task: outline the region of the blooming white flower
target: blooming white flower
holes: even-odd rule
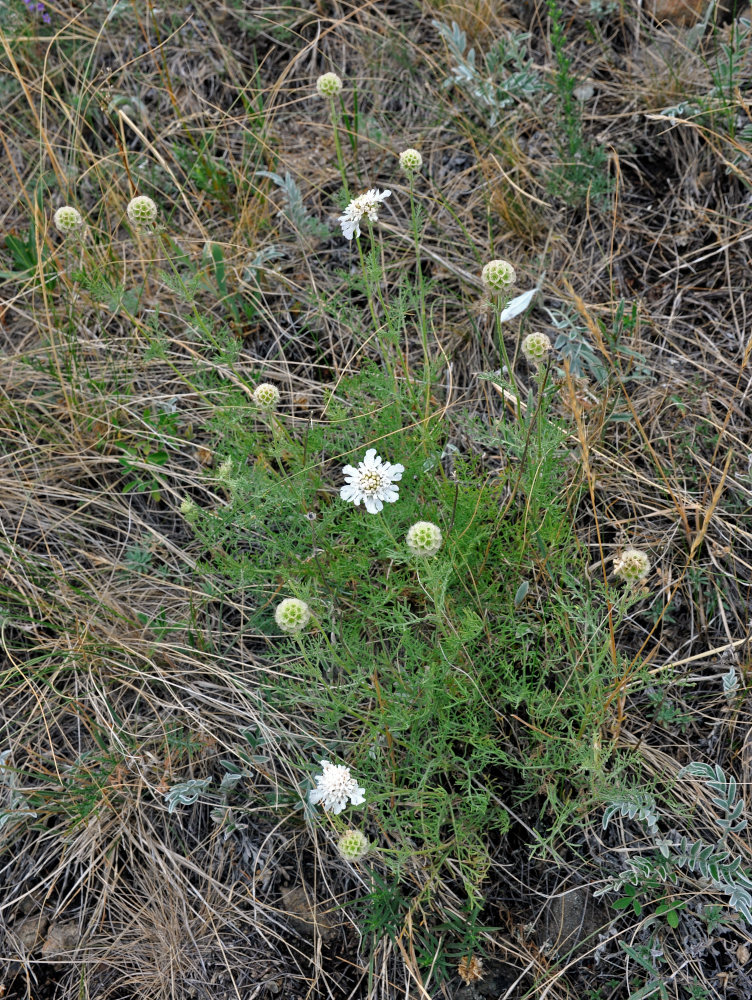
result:
[[[346,808],[348,797],[353,805],[359,805],[365,802],[365,789],[358,786],[356,780],[352,777],[350,769],[343,765],[335,765],[326,760],[321,760],[323,773],[315,776],[317,786],[309,791],[309,803],[314,804],[321,803],[324,809],[337,814]]]
[[[285,598],[277,607],[275,611],[275,620],[278,626],[284,631],[292,633],[301,631],[309,622],[311,615],[309,607],[304,601],[296,598]]]
[[[551,348],[551,341],[545,333],[535,332],[526,336],[523,340],[521,346],[522,351],[527,360],[534,363],[544,361],[548,355]]]
[[[614,560],[614,574],[627,582],[637,582],[647,577],[650,571],[650,560],[647,554],[637,549],[631,547],[626,549]]]
[[[274,409],[280,401],[280,391],[276,386],[270,383],[261,383],[255,389],[253,393],[253,399],[257,406],[268,409]]]
[[[62,206],[55,211],[53,218],[54,225],[61,234],[67,235],[80,229],[84,223],[81,215],[76,208],[69,206]]]
[[[337,846],[339,853],[346,860],[353,862],[361,859],[368,853],[370,846],[368,839],[362,832],[355,830],[348,830],[340,836]]]
[[[399,157],[399,163],[402,170],[409,175],[420,170],[422,166],[423,160],[421,153],[417,150],[413,148],[408,148],[401,153]]]
[[[343,85],[341,78],[336,74],[332,72],[328,72],[318,77],[316,84],[316,89],[321,96],[332,98],[338,95],[342,91]]]
[[[407,532],[406,541],[407,546],[413,555],[420,556],[433,556],[438,552],[442,544],[442,534],[440,529],[436,524],[426,521],[419,521],[412,525]]]
[[[149,196],[138,196],[130,200],[127,206],[127,214],[130,221],[133,225],[139,228],[147,228],[153,226],[157,219],[158,211],[156,204]]]
[[[352,200],[346,208],[343,215],[338,218],[344,235],[348,240],[361,235],[360,224],[361,219],[365,216],[372,222],[378,221],[378,210],[381,203],[392,194],[390,190],[379,191],[378,189],[371,189]]]
[[[510,286],[516,282],[516,273],[512,264],[505,260],[501,259],[496,259],[487,263],[483,268],[481,277],[484,285],[493,293],[504,292]]]
[[[400,489],[392,484],[401,480],[405,468],[400,464],[391,464],[383,461],[376,453],[376,449],[372,448],[367,451],[363,460],[355,467],[348,465],[343,468],[343,473],[346,479],[346,485],[342,486],[340,492],[341,499],[353,503],[357,506],[363,501],[367,512],[374,514],[382,511],[384,502],[393,503],[398,499]]]

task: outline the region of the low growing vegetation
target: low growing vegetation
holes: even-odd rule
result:
[[[711,1000],[751,995],[752,857],[747,820],[750,773],[750,513],[749,284],[752,196],[750,11],[694,3],[692,17],[657,4],[451,0],[154,6],[129,0],[76,7],[10,0],[0,16],[3,169],[0,436],[0,968],[5,998],[502,998],[506,1000]]]

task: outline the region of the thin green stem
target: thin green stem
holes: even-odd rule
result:
[[[501,321],[501,315],[506,305],[506,296],[498,302],[494,302],[494,314],[496,331],[499,350],[499,356],[500,364],[503,360],[503,365],[506,369],[506,376],[508,379],[516,397],[518,419],[521,415],[520,394],[517,386],[512,367],[506,348],[503,335],[503,325]]]
[[[419,321],[424,360],[424,384],[425,388],[424,409],[424,420],[427,421],[430,407],[430,400],[431,382],[430,375],[431,369],[429,352],[426,307],[425,284],[422,271],[420,246],[419,215],[416,209],[414,195],[414,174],[410,172],[410,193],[411,224],[415,249],[415,261],[419,299]]]
[[[337,160],[344,191],[348,202],[350,199],[350,195],[345,166],[339,134],[337,115],[334,98],[330,98],[329,105]]]

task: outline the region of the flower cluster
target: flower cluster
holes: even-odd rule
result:
[[[315,776],[316,786],[309,791],[309,803],[314,804],[321,803],[324,809],[335,814],[340,813],[346,807],[348,798],[353,805],[359,805],[365,802],[365,789],[358,786],[356,780],[352,777],[350,769],[343,765],[335,765],[327,760],[320,760],[323,773]]]
[[[496,259],[487,263],[483,268],[481,276],[482,281],[485,286],[491,293],[496,294],[504,292],[512,285],[516,282],[516,273],[512,264],[505,260],[501,259]]]
[[[405,468],[400,464],[393,465],[383,461],[374,448],[370,448],[366,453],[363,461],[359,463],[357,468],[350,465],[345,466],[343,470],[347,483],[341,487],[340,498],[359,506],[362,501],[367,511],[373,514],[382,511],[384,502],[393,503],[398,499],[400,489],[393,484],[401,479]]]
[[[341,93],[343,86],[341,78],[336,74],[332,72],[328,72],[318,77],[316,84],[316,89],[320,95],[329,98],[333,98]]]
[[[37,0],[24,0],[25,6],[30,14],[36,13],[41,15],[42,22],[46,24],[51,24],[51,19],[50,14],[45,11],[45,5],[41,2],[37,2]]]
[[[232,458],[228,456],[220,463],[217,472],[217,478],[222,482],[228,485],[232,477],[233,467],[233,463]]]
[[[463,982],[469,986],[473,983],[483,979],[483,965],[482,960],[472,954],[461,958],[458,967],[458,973]]]
[[[81,229],[83,222],[82,216],[76,208],[69,206],[62,206],[55,211],[53,218],[54,225],[60,233],[66,236]]]
[[[310,607],[303,601],[296,598],[285,598],[277,607],[275,611],[275,620],[279,628],[286,632],[293,633],[300,632],[308,623],[311,617]]]
[[[525,357],[529,362],[536,363],[545,361],[551,349],[551,342],[547,335],[539,332],[528,334],[523,340],[521,346],[522,351]]]
[[[185,497],[180,504],[180,511],[189,523],[193,523],[197,520],[199,513],[199,509],[195,502],[191,498]]]
[[[379,191],[378,189],[371,189],[350,201],[339,221],[343,234],[348,240],[361,235],[360,224],[361,219],[365,216],[369,221],[374,222],[378,221],[378,210],[382,202],[392,194],[390,190]]]
[[[253,398],[256,405],[265,409],[274,409],[278,405],[280,398],[280,393],[278,388],[274,385],[270,383],[260,383],[253,392]]]
[[[407,533],[406,540],[407,547],[414,556],[434,556],[439,550],[442,543],[442,534],[440,528],[432,522],[426,521],[419,521],[412,525]]]
[[[423,161],[421,153],[417,150],[413,148],[408,148],[401,153],[399,157],[399,163],[401,168],[406,174],[411,175],[421,169]]]
[[[138,228],[143,229],[151,228],[157,220],[158,210],[154,201],[149,196],[138,196],[131,199],[127,206],[127,214],[131,224]]]
[[[370,846],[368,839],[362,832],[355,830],[347,830],[340,838],[337,845],[337,848],[341,856],[346,860],[351,862],[360,860],[368,853]]]
[[[631,547],[624,550],[614,561],[614,574],[626,582],[638,582],[647,577],[650,571],[650,560],[647,554],[637,549]]]

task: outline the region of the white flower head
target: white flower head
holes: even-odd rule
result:
[[[361,235],[360,224],[361,219],[365,216],[369,221],[374,222],[378,221],[378,210],[382,202],[392,194],[390,190],[379,191],[378,189],[371,189],[352,200],[346,208],[343,215],[338,218],[344,235],[348,240]]]
[[[130,221],[135,227],[142,229],[147,229],[151,227],[156,223],[158,212],[155,202],[149,196],[138,196],[130,200],[127,206],[127,214]]]
[[[349,830],[342,834],[338,841],[337,848],[341,856],[346,860],[351,862],[361,860],[368,852],[370,848],[370,844],[367,837],[361,832],[356,830]]]
[[[373,447],[367,451],[363,460],[355,467],[348,465],[343,468],[343,473],[346,479],[346,485],[342,486],[340,492],[340,498],[359,506],[363,501],[367,512],[374,514],[382,511],[384,502],[393,503],[399,498],[399,488],[393,484],[401,479],[405,468],[400,464],[392,464],[382,461]]]
[[[343,88],[343,84],[341,78],[336,74],[332,72],[328,72],[318,77],[316,84],[316,89],[321,96],[332,98],[340,94]]]
[[[279,628],[286,632],[293,633],[300,632],[309,623],[311,616],[310,608],[305,602],[296,598],[285,598],[277,607],[275,611],[275,620]]]
[[[276,386],[270,383],[260,383],[255,389],[253,393],[253,399],[257,406],[267,409],[275,409],[279,402],[280,398],[280,391]]]
[[[434,556],[442,546],[442,534],[440,529],[436,524],[426,521],[419,521],[412,525],[407,532],[406,541],[407,547],[414,556]]]
[[[496,294],[504,292],[512,285],[516,282],[516,273],[514,268],[510,262],[502,259],[496,259],[487,263],[483,268],[481,277],[483,283],[490,292]]]
[[[536,363],[545,361],[551,348],[551,342],[549,338],[545,333],[535,332],[526,336],[523,340],[521,346],[522,351],[525,357],[529,362]]]
[[[626,549],[614,561],[614,574],[627,582],[637,582],[647,577],[650,571],[650,560],[647,554],[637,549],[631,547]]]
[[[65,236],[77,231],[83,226],[83,220],[81,215],[76,208],[69,206],[62,206],[55,211],[53,218],[54,224],[58,231]]]
[[[326,760],[321,760],[321,765],[324,773],[315,776],[316,787],[311,789],[308,797],[311,804],[321,803],[325,810],[337,814],[344,810],[347,805],[348,798],[353,805],[359,805],[365,802],[365,788],[359,787],[349,768],[343,765],[335,765]]]
[[[399,163],[402,170],[410,176],[421,169],[423,161],[421,153],[417,150],[413,148],[408,148],[401,153],[399,157]]]

